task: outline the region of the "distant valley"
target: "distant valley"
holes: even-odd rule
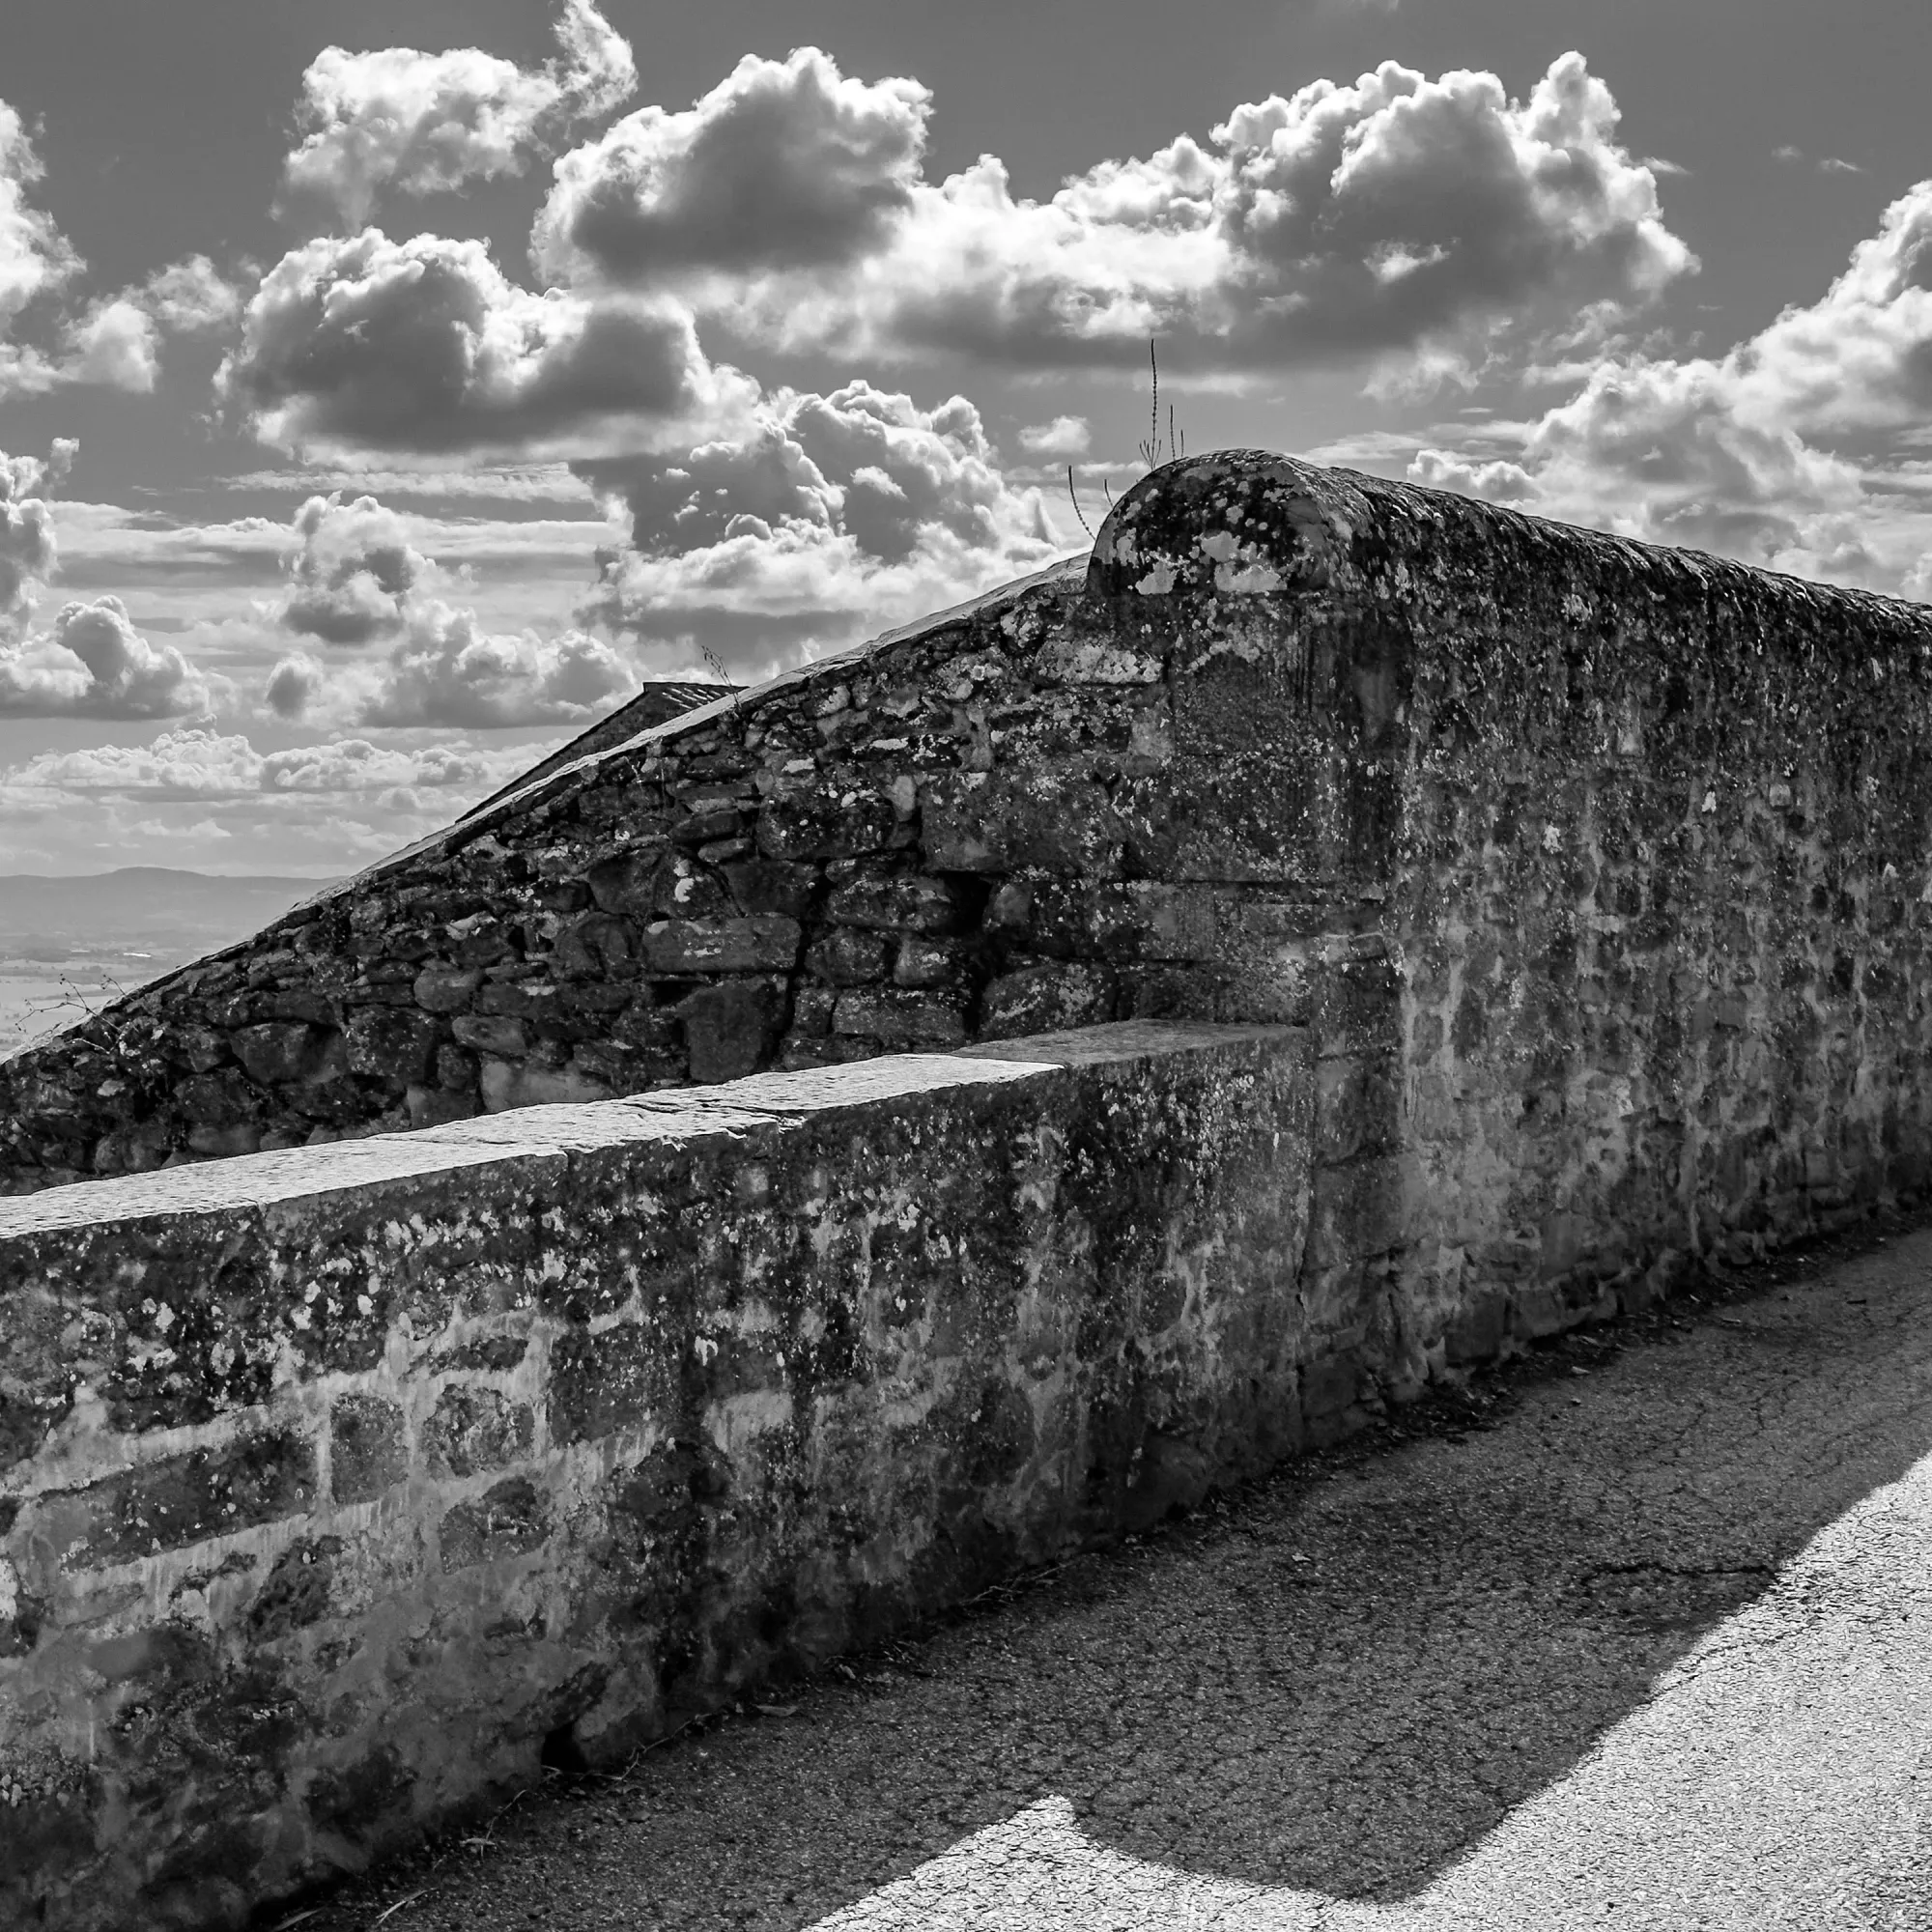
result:
[[[212,875],[164,867],[129,867],[79,878],[0,873],[0,1058],[42,1036],[59,1031],[146,981],[250,934],[332,882],[325,878]]]

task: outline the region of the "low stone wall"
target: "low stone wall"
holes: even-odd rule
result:
[[[422,1131],[42,1191],[0,1208],[0,1924],[66,1929],[215,1927],[534,1774],[544,1751],[607,1760],[705,1708],[870,1639],[1020,1565],[1119,1531],[1341,1428],[1374,1336],[1309,1293],[1310,1264],[1343,1238],[1318,1198],[1317,1168],[1339,1126],[1321,1108],[1307,1035],[1291,1029],[1123,1026],[607,1103],[538,1108]]]

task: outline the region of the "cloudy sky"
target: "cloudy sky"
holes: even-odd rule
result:
[[[1924,131],[1922,0],[987,0],[951,9],[886,0],[69,0],[0,23],[0,871],[87,872],[131,863],[320,874],[354,868],[441,822],[653,676],[763,675],[1084,549],[1065,469],[1088,523],[1146,466],[1150,336],[1187,449],[1259,443],[1840,582],[1932,598],[1932,141]]]

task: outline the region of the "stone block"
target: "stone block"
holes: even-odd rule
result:
[[[997,773],[977,786],[972,781],[978,774],[949,774],[927,781],[921,790],[921,840],[926,863],[936,870],[977,872],[1029,868],[1098,878],[1118,875],[1126,830],[1104,787],[1083,774],[1045,770],[1010,776]]]
[[[753,972],[790,969],[798,959],[802,937],[798,921],[780,915],[754,915],[734,919],[675,920],[655,922],[643,928],[640,951],[647,972],[657,975]]]
[[[1307,1263],[1312,1267],[1324,1267],[1388,1252],[1403,1239],[1403,1177],[1399,1158],[1380,1153],[1317,1169],[1315,1174]]]
[[[486,980],[472,1005],[477,1014],[495,1017],[515,1017],[535,1025],[553,1023],[559,1015],[559,987],[554,981],[538,979],[514,979],[510,980]]]
[[[1362,1372],[1360,1363],[1350,1354],[1337,1353],[1322,1357],[1303,1367],[1300,1379],[1300,1405],[1304,1417],[1311,1428],[1320,1420],[1334,1417],[1349,1408],[1361,1393]]]
[[[416,1129],[444,1124],[456,1121],[474,1117],[478,1110],[477,1099],[470,1094],[412,1084],[405,1092],[404,1104],[408,1112],[410,1126]]]
[[[1509,1295],[1494,1290],[1484,1292],[1466,1300],[1443,1333],[1446,1361],[1456,1365],[1492,1360],[1500,1353],[1510,1319]]]
[[[443,1516],[439,1534],[440,1568],[446,1573],[529,1553],[542,1546],[551,1532],[551,1499],[527,1478],[517,1475],[496,1485],[478,1498],[456,1505]]]
[[[275,1642],[328,1616],[335,1557],[342,1551],[342,1539],[334,1536],[299,1539],[277,1556],[248,1610],[247,1629],[257,1641]]]
[[[261,1095],[239,1068],[223,1067],[211,1072],[194,1074],[182,1081],[174,1093],[180,1112],[191,1122],[215,1128],[253,1111],[260,1103]]]
[[[584,877],[598,910],[608,914],[649,914],[655,903],[667,850],[660,844],[635,847],[608,855],[591,864]]]
[[[612,914],[593,912],[572,922],[555,935],[553,954],[555,971],[570,978],[594,979],[625,976],[631,969],[636,952],[633,930],[628,922]]]
[[[653,1326],[631,1321],[603,1329],[575,1328],[558,1338],[552,1348],[548,1406],[551,1440],[558,1445],[601,1439],[671,1417],[678,1400],[678,1368],[675,1346]]]
[[[452,1020],[451,1030],[456,1041],[478,1052],[501,1058],[520,1058],[528,1051],[528,1037],[525,1023],[521,1018],[505,1015],[463,1014]]]
[[[1400,1090],[1397,1063],[1387,1055],[1352,1055],[1322,1060],[1317,1066],[1316,1156],[1323,1164],[1338,1164],[1395,1145],[1401,1139]]]
[[[444,1387],[423,1431],[423,1452],[428,1467],[436,1474],[463,1478],[505,1465],[528,1456],[532,1441],[532,1418],[530,1408],[487,1386],[453,1384]]]
[[[961,917],[958,895],[947,881],[921,875],[905,875],[896,877],[857,879],[831,893],[824,916],[832,925],[865,928],[884,932],[939,935],[957,931]]]
[[[195,1450],[126,1470],[72,1494],[78,1534],[67,1534],[64,1563],[90,1567],[128,1562],[162,1550],[178,1548],[300,1513],[316,1500],[316,1460],[313,1442],[293,1427],[253,1431],[215,1447]]]
[[[519,1062],[486,1059],[480,1065],[479,1089],[483,1110],[494,1114],[524,1106],[557,1104],[574,1105],[611,1098],[611,1089],[582,1069],[571,1065],[555,1066],[531,1061]]]
[[[182,1029],[177,1042],[180,1059],[196,1074],[206,1074],[232,1058],[229,1040],[225,1034],[209,1025],[191,1024]]]
[[[1033,661],[1032,673],[1040,683],[1069,686],[1141,686],[1158,683],[1163,673],[1162,658],[1111,640],[1092,640],[1059,638],[1043,644]]]
[[[806,953],[806,965],[818,979],[834,986],[853,986],[878,982],[885,980],[892,942],[882,934],[851,928],[837,928],[813,944]]]
[[[330,1407],[330,1494],[337,1503],[366,1502],[405,1478],[409,1470],[403,1411],[392,1402],[375,1395],[355,1394],[338,1397]]]
[[[821,873],[813,866],[765,858],[748,858],[722,867],[729,890],[741,912],[748,915],[776,915],[802,921],[809,911]]]
[[[888,1047],[943,1048],[964,1044],[966,1034],[964,1010],[957,1001],[923,991],[889,987],[854,989],[838,995],[832,1027],[838,1035],[867,1037]]]
[[[1103,1023],[1114,1018],[1119,997],[1119,980],[1109,968],[1090,964],[1051,962],[1022,967],[993,980],[985,988],[981,1006],[981,1037],[996,1039]]]
[[[846,785],[813,782],[775,792],[766,802],[757,821],[757,848],[766,858],[783,861],[824,860],[883,851],[907,842],[890,793],[867,784]]]
[[[960,945],[915,936],[900,940],[895,952],[892,977],[895,985],[911,988],[963,986],[970,970],[969,954]]]
[[[405,1083],[419,1083],[429,1078],[441,1038],[441,1028],[433,1016],[406,1009],[365,1008],[352,1014],[344,1030],[348,1070],[355,1074]]]
[[[741,1078],[769,1063],[786,1020],[786,989],[782,980],[730,980],[696,991],[673,1009],[683,1027],[691,1078],[702,1085]]]
[[[269,1022],[238,1028],[231,1036],[233,1051],[251,1080],[262,1086],[310,1078],[320,1071],[331,1041],[339,1041],[340,1036],[303,1020]]]

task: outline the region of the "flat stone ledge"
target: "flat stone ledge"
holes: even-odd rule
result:
[[[284,1202],[501,1162],[585,1153],[629,1144],[685,1141],[800,1122],[818,1115],[975,1085],[1000,1085],[1058,1072],[1293,1039],[1300,1028],[1132,1021],[975,1045],[952,1053],[893,1055],[837,1066],[757,1074],[721,1085],[664,1091],[610,1101],[531,1106],[410,1132],[205,1161],[146,1174],[72,1183],[0,1201],[0,1241],[97,1224],[208,1213]]]

